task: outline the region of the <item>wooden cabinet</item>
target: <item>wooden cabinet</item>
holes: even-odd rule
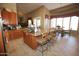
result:
[[[34,49],[38,48],[37,47],[37,40],[36,42],[37,38],[35,36],[31,35],[30,34],[31,43],[31,47]]]
[[[33,49],[36,49],[37,47],[37,43],[36,39],[38,39],[34,36],[30,34],[32,33],[24,32],[23,31],[24,36],[23,34],[24,38],[24,42]]]
[[[17,20],[16,13],[15,12],[11,12],[10,23],[10,24],[15,25],[17,24]]]
[[[4,55],[1,53],[4,53],[4,49],[2,37],[2,32],[0,32],[0,55]]]
[[[11,23],[10,22],[10,12],[9,12],[5,10],[2,11],[2,16],[3,20],[7,21],[8,23],[7,24]]]
[[[6,31],[5,34],[6,38],[9,40],[19,39],[19,38],[23,37],[23,33],[22,30],[8,30],[10,31]]]
[[[10,12],[6,10],[3,10],[2,12],[2,16],[3,20],[5,20],[9,23],[7,24],[16,25],[17,23],[17,18],[16,20],[17,16],[15,12]]]
[[[30,38],[28,34],[29,33],[23,32],[23,34],[24,42],[29,45],[30,41],[29,43],[30,40],[28,39]]]
[[[18,39],[22,37],[23,37],[22,31],[20,30],[14,30],[12,34],[13,34],[13,39]]]

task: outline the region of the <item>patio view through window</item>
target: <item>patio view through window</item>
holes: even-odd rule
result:
[[[51,21],[51,28],[56,28],[54,27],[59,26],[65,30],[70,30],[68,29],[77,30],[78,28],[78,17],[76,16],[71,16],[73,17],[69,17],[57,18],[52,18]]]

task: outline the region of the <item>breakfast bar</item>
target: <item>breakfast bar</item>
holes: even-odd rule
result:
[[[46,41],[46,39],[42,39],[43,37],[47,37],[47,36],[49,32],[45,32],[45,30],[41,30],[41,32],[31,33],[27,31],[27,30],[26,28],[23,32],[23,37],[24,35],[23,39],[24,37],[24,42],[33,49],[36,49],[38,47],[38,43],[42,43],[42,42]]]

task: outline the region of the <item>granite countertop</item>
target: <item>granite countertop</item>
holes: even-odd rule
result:
[[[48,33],[52,31],[54,31],[54,29],[49,30],[51,31],[47,30],[39,29],[41,30],[33,33],[32,33],[28,31],[28,28],[23,29],[24,32],[27,32],[34,36],[38,36],[44,34],[44,33]]]

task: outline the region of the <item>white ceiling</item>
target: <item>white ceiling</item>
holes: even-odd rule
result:
[[[33,11],[33,10],[38,8],[39,7],[43,5],[47,8],[48,8],[48,10],[56,9],[57,8],[65,6],[71,4],[69,3],[17,3],[18,12],[19,11],[23,13],[27,13]]]

